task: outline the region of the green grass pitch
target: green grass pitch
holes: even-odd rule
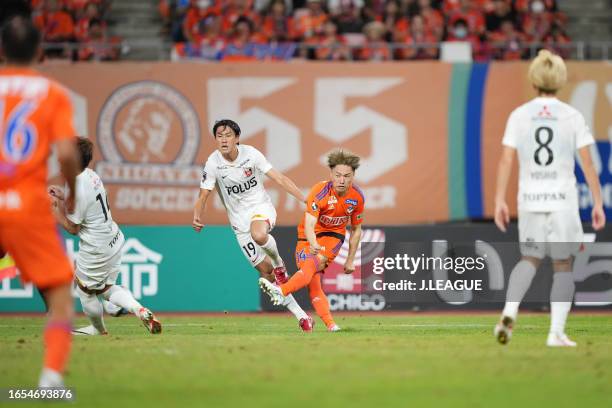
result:
[[[107,318],[110,336],[75,338],[66,384],[76,390],[77,401],[70,406],[95,407],[285,407],[454,407],[612,407],[612,314],[576,314],[569,317],[567,333],[580,344],[577,349],[549,349],[545,345],[549,319],[545,314],[521,314],[510,345],[500,346],[493,340],[492,329],[498,314],[432,315],[345,314],[337,319],[344,332],[326,333],[319,320],[313,334],[301,334],[295,321],[286,315],[229,315],[223,316],[160,316],[165,330],[160,336],[150,336],[134,317]],[[42,355],[41,337],[42,317],[0,317],[0,387],[33,387],[37,379]],[[9,405],[23,407],[36,404],[20,403]],[[86,324],[85,318],[79,318],[75,325]]]

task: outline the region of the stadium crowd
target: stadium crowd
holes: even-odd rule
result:
[[[93,60],[116,60],[119,56],[119,45],[121,39],[109,36],[107,26],[107,17],[112,0],[30,0],[31,13],[34,24],[42,33],[45,46],[45,57],[50,58],[58,57],[82,61]]]
[[[511,60],[528,58],[530,46],[552,48],[563,56],[569,51],[562,45],[571,42],[565,31],[566,17],[558,8],[557,0],[160,0],[159,9],[164,21],[165,32],[173,39],[176,56],[226,60],[277,59],[296,57],[320,60],[413,60],[438,58],[440,41],[466,41],[471,43],[474,61],[484,61],[492,59]]]

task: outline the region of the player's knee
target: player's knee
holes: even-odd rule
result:
[[[267,232],[263,231],[255,230],[251,230],[251,236],[254,242],[260,246],[265,245],[266,241],[267,243],[268,236]]]
[[[532,264],[536,269],[540,266],[541,260],[541,259],[531,256],[523,256],[522,259],[523,260],[528,262]]]
[[[571,258],[567,258],[567,259],[558,260],[554,260],[553,263],[553,270],[556,272],[571,272],[572,260]]]

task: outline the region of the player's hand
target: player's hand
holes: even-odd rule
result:
[[[75,199],[73,194],[69,194],[64,200],[64,205],[67,214],[71,214],[74,213],[75,207]]]
[[[508,225],[510,221],[509,210],[506,202],[497,202],[495,206],[494,219],[497,226],[502,232],[506,232]]]
[[[319,243],[315,241],[315,242],[310,244],[309,246],[309,250],[310,254],[315,255],[316,255],[324,248],[318,244]]]
[[[64,194],[63,190],[60,186],[54,185],[52,185],[48,187],[48,194],[52,197],[56,198],[60,200],[64,200]]]
[[[348,260],[345,262],[344,269],[344,273],[347,274],[352,274],[355,270],[355,268],[353,260]]]
[[[192,224],[193,230],[199,233],[202,229],[203,229],[204,225],[201,221],[199,217],[195,216],[194,217]]]
[[[606,222],[606,218],[604,210],[602,205],[597,205],[593,207],[591,215],[592,219],[592,226],[595,231],[599,231],[600,230],[604,227]]]

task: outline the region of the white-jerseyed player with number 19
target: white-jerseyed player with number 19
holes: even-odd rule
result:
[[[239,138],[241,131],[237,123],[227,118],[216,122],[212,130],[218,148],[209,156],[204,167],[199,196],[194,209],[193,229],[199,233],[204,226],[203,214],[207,200],[212,190],[216,188],[226,209],[230,223],[242,252],[254,268],[258,270],[263,277],[278,284],[285,283],[288,279],[283,261],[278,252],[276,241],[270,233],[276,222],[276,211],[263,185],[263,175],[268,176],[287,192],[301,202],[305,200],[303,193],[299,190],[293,181],[272,167],[264,155],[252,146],[240,144]],[[292,296],[288,296],[284,304],[295,316],[302,330],[308,332],[312,331],[313,319],[305,313]]]
[[[580,158],[581,166],[593,197],[592,225],[595,230],[603,229],[605,223],[600,184],[591,159],[590,146],[595,142],[582,114],[572,107],[556,98],[557,93],[567,81],[567,70],[562,58],[543,49],[530,65],[528,77],[539,96],[515,109],[509,117],[502,143],[503,149],[498,171],[495,201],[495,223],[504,233],[509,222],[509,211],[505,199],[509,179],[515,154],[518,154],[519,170],[518,217],[519,238],[522,257],[512,271],[508,283],[505,306],[500,321],[493,332],[501,344],[507,343],[510,339],[520,303],[524,297],[543,258],[547,255],[552,258],[554,273],[550,297],[551,321],[547,344],[551,347],[572,347],[577,345],[565,333],[565,323],[572,304],[575,287],[572,270],[573,256],[583,242],[583,231],[579,213],[577,188],[574,172],[576,151]]]
[[[77,140],[77,150],[79,154],[80,172],[76,179],[75,195],[77,202],[74,213],[67,214],[63,206],[64,190],[58,186],[49,186],[49,193],[52,198],[55,218],[65,230],[74,235],[78,235],[80,240],[76,263],[75,279],[77,286],[76,290],[79,297],[85,314],[93,325],[73,331],[78,335],[93,335],[108,334],[103,319],[103,299],[130,312],[139,318],[150,333],[155,334],[160,333],[162,329],[161,325],[150,310],[142,306],[127,289],[115,284],[121,266],[122,248],[125,241],[124,235],[113,219],[108,203],[108,196],[100,177],[88,167],[93,155],[93,143],[86,138],[80,136]]]

